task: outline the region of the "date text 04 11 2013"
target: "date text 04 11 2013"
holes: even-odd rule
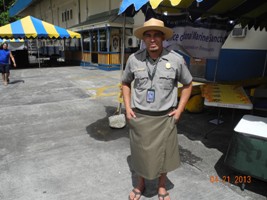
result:
[[[233,176],[235,177],[227,176],[222,176],[222,178],[221,178],[217,176],[210,176],[210,182],[213,183],[220,183],[218,182],[225,183],[231,183],[233,182],[235,184],[242,184],[251,183],[252,181],[252,180],[251,176]],[[234,180],[231,179],[235,178],[234,179]]]

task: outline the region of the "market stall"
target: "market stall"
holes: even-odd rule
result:
[[[21,19],[6,25],[0,27],[0,38],[8,39],[35,39],[37,44],[37,55],[36,59],[38,60],[39,66],[40,68],[41,61],[39,53],[39,39],[58,39],[77,38],[81,38],[80,34],[54,25],[33,17],[32,16],[28,16]]]

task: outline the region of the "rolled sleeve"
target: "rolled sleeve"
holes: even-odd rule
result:
[[[179,69],[179,74],[178,72],[179,76],[178,79],[180,83],[184,84],[182,85],[187,85],[191,83],[193,78],[186,64],[185,63],[185,61],[183,61],[184,63],[181,63]]]
[[[123,71],[122,78],[122,82],[125,83],[130,83],[132,82],[134,78],[134,74],[131,69],[131,58],[130,56],[126,64],[125,70]]]

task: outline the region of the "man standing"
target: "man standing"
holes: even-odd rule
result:
[[[165,27],[163,21],[152,18],[145,22],[143,26],[136,29],[134,35],[145,42],[146,48],[138,51],[129,57],[122,79],[122,87],[124,102],[126,110],[126,116],[128,120],[130,131],[131,164],[133,169],[138,175],[138,183],[130,193],[129,200],[136,200],[140,199],[145,187],[145,179],[151,180],[159,177],[158,188],[158,196],[159,200],[170,200],[170,196],[166,189],[166,177],[167,173],[177,168],[180,164],[176,124],[180,117],[191,94],[192,86],[192,77],[188,69],[182,56],[173,51],[169,51],[163,47],[163,41],[172,37],[173,33],[172,29]],[[178,81],[183,84],[180,99],[178,104]]]
[[[13,63],[13,66],[16,67],[16,65],[14,57],[12,54],[13,53],[9,50],[8,49],[8,45],[5,41],[2,45],[2,48],[0,50],[0,70],[2,74],[2,78],[5,86],[6,85],[9,83],[9,76],[10,74],[9,65],[10,57]]]

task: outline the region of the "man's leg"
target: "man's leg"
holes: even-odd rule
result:
[[[136,187],[130,192],[129,196],[129,200],[138,200],[140,199],[145,186],[145,179],[143,177],[139,176],[138,177],[138,183]]]
[[[158,190],[158,194],[159,200],[170,200],[170,197],[166,189],[166,181],[167,173],[163,173],[159,178]]]

